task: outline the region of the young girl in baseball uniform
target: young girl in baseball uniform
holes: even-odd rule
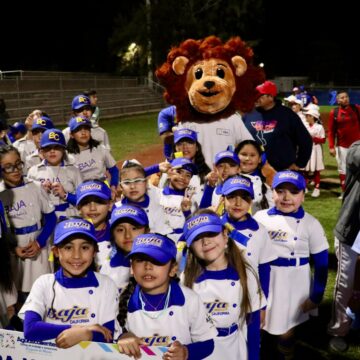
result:
[[[167,237],[159,234],[151,233],[137,236],[134,241],[132,249],[129,255],[131,260],[131,269],[137,284],[134,289],[134,282],[130,282],[120,299],[119,321],[123,329],[123,334],[118,341],[119,352],[136,357],[140,356],[140,345],[145,345],[169,347],[162,359],[203,359],[212,353],[214,346],[213,339],[217,333],[215,328],[207,317],[205,308],[199,296],[192,290],[179,284],[175,279],[176,273],[176,247],[173,241]]]
[[[13,146],[6,145],[0,148],[0,159],[1,173],[6,187],[4,191],[0,192],[0,199],[3,204],[9,220],[11,229],[16,236],[17,244],[15,250],[17,257],[17,262],[16,283],[18,290],[24,293],[28,293],[34,281],[41,275],[51,272],[50,265],[48,259],[48,240],[54,230],[56,223],[56,217],[53,205],[44,189],[38,184],[29,180],[24,180],[22,173],[24,166],[19,153]]]
[[[309,125],[308,131],[309,131],[313,141],[312,153],[309,161],[305,168],[305,172],[306,176],[310,172],[314,174],[314,189],[311,195],[313,197],[320,197],[320,172],[325,169],[323,157],[323,153],[322,144],[324,144],[326,140],[324,127],[322,125],[319,120],[320,116],[319,110],[313,107],[309,107],[305,112],[306,120]]]
[[[102,181],[106,179],[106,170],[111,174],[110,185],[112,192],[112,198],[115,199],[119,178],[119,171],[116,165],[116,162],[108,150],[102,145],[91,137],[91,122],[85,117],[81,116],[77,116],[70,119],[69,124],[71,134],[70,135],[71,137],[67,145],[68,152],[74,157],[76,166],[78,167],[82,175],[83,181],[97,179]]]
[[[255,219],[267,229],[278,256],[271,264],[270,285],[264,330],[273,335],[278,335],[278,350],[282,356],[288,355],[293,357],[294,345],[294,327],[308,320],[310,311],[317,308],[323,296],[327,280],[328,250],[328,244],[323,228],[317,219],[305,212],[302,206],[306,184],[304,177],[299,173],[287,170],[276,173],[272,185],[275,206],[268,210],[261,210],[255,214]],[[312,282],[309,261],[310,255],[314,263],[314,277]]]
[[[208,313],[218,330],[218,334],[215,340],[215,350],[209,359],[224,359],[235,360],[258,359],[260,343],[260,321],[254,321],[252,314],[260,309],[266,302],[264,296],[261,291],[256,273],[244,258],[234,241],[227,236],[227,231],[223,225],[221,220],[212,210],[200,210],[187,220],[184,227],[184,235],[189,251],[183,279],[185,285],[195,290],[199,294],[207,309]]]
[[[61,348],[68,348],[82,341],[94,341],[107,342],[112,340],[118,328],[116,320],[118,301],[118,291],[113,281],[106,276],[96,273],[92,269],[97,246],[93,225],[87,221],[77,218],[61,221],[57,226],[55,231],[53,253],[59,259],[60,267],[54,274],[47,274],[38,278],[32,287],[29,297],[18,314],[24,319],[24,334],[27,339],[37,341],[55,339],[56,345]]]
[[[50,199],[55,206],[57,218],[77,215],[76,204],[76,197],[75,192],[77,187],[82,181],[81,173],[75,165],[68,161],[66,150],[66,145],[63,133],[57,129],[50,129],[43,132],[40,144],[40,151],[44,159],[40,164],[32,166],[29,170],[27,177],[40,182],[43,187],[49,195]]]
[[[262,174],[261,169],[266,160],[265,152],[257,142],[253,140],[244,140],[236,146],[235,153],[238,154],[240,161],[240,173],[245,175],[251,179],[253,186],[254,194],[254,198],[252,202],[251,211],[253,216],[258,210],[265,209],[273,206],[272,192],[270,188],[265,182],[265,178]]]
[[[95,236],[97,240],[98,247],[98,251],[96,255],[96,263],[99,270],[101,268],[111,253],[110,228],[109,219],[112,205],[111,198],[111,190],[105,182],[97,180],[90,180],[82,183],[76,188],[76,205],[80,215],[82,218],[91,220],[95,228]]]
[[[105,261],[100,269],[100,273],[107,275],[114,281],[120,293],[128,284],[130,276],[130,261],[126,256],[131,251],[134,238],[139,235],[149,232],[149,226],[148,218],[145,211],[139,207],[130,205],[121,205],[123,206],[113,208],[110,220],[110,236],[113,248],[110,256]]]

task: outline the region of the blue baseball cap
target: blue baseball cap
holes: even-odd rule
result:
[[[27,129],[24,123],[20,122],[15,122],[14,124],[9,126],[10,132],[13,134],[15,134],[19,132],[26,135]]]
[[[225,159],[229,159],[236,163],[236,164],[240,165],[240,160],[237,154],[232,151],[226,150],[227,151],[222,151],[216,154],[215,157],[215,165],[217,165],[221,160]]]
[[[94,225],[87,221],[83,219],[69,219],[58,223],[55,229],[54,238],[54,245],[58,245],[71,236],[78,234],[84,235],[92,240],[97,244],[97,240],[95,234],[95,230]]]
[[[305,190],[306,186],[306,182],[304,178],[300,173],[294,171],[288,170],[284,170],[286,171],[281,171],[276,173],[273,179],[272,186],[273,189],[284,183],[290,183],[294,185],[300,190]]]
[[[89,98],[90,97],[88,97],[84,95],[78,95],[74,97],[72,101],[72,108],[73,110],[77,110],[85,106],[91,106],[91,102]]]
[[[77,117],[72,117],[69,121],[69,127],[71,132],[73,132],[81,126],[86,126],[90,128],[92,127],[90,120],[83,116],[75,116]]]
[[[52,121],[49,117],[45,116],[42,116],[38,118],[34,120],[34,121],[31,128],[32,131],[36,129],[41,129],[45,130],[54,128],[53,122]]]
[[[176,246],[174,242],[166,236],[155,233],[150,233],[137,236],[134,240],[131,251],[128,255],[128,257],[137,254],[144,254],[152,258],[163,265],[173,259],[175,260],[177,252]]]
[[[86,181],[82,183],[77,187],[76,192],[76,205],[80,205],[78,204],[86,197],[91,196],[95,196],[105,200],[110,200],[111,198],[111,190],[109,186],[105,183],[101,181],[93,181],[89,180],[91,181]]]
[[[111,214],[110,223],[110,228],[111,228],[120,220],[128,219],[133,221],[142,226],[148,226],[149,222],[148,217],[145,211],[141,208],[136,206],[128,205],[123,205],[119,207],[114,207]]]
[[[230,194],[235,191],[240,190],[246,191],[250,195],[253,200],[254,198],[254,193],[252,181],[248,178],[244,176],[234,176],[229,178],[228,178],[224,183],[222,187],[222,195],[226,196]]]
[[[174,131],[174,142],[175,144],[179,141],[184,138],[186,138],[190,139],[195,142],[197,141],[197,133],[191,129],[183,128]]]
[[[219,233],[223,230],[223,226],[220,218],[215,214],[209,214],[203,213],[205,214],[200,214],[190,218],[185,223],[184,228],[183,237],[186,241],[187,246],[190,247],[190,246],[196,237],[204,233]]]
[[[176,158],[171,161],[171,167],[176,169],[177,168],[182,168],[192,173],[193,175],[198,173],[197,166],[190,160],[186,158],[182,157],[178,158]]]
[[[55,145],[61,146],[65,148],[66,147],[66,143],[64,135],[61,130],[57,129],[47,129],[43,134],[40,143],[40,147],[43,148],[48,146]]]

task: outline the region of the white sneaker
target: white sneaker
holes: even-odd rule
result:
[[[342,200],[343,198],[343,193],[341,193],[338,197],[337,199]]]
[[[305,193],[306,195],[309,191],[308,188],[305,188]]]
[[[331,350],[338,352],[343,352],[347,350],[348,346],[348,345],[344,338],[342,337],[332,337],[329,343],[329,346]]]
[[[320,189],[317,188],[316,187],[313,191],[311,196],[316,198],[317,197],[321,196],[320,195]]]
[[[313,182],[312,180],[309,184],[312,186],[316,185],[315,184],[314,180]]]

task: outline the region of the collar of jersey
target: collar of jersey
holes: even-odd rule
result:
[[[302,206],[295,212],[289,213],[285,213],[279,210],[274,207],[271,208],[267,211],[268,215],[279,215],[291,217],[298,219],[302,219],[304,217],[305,213],[303,208]]]
[[[254,220],[250,214],[246,214],[246,220],[242,221],[238,221],[231,219],[230,218],[228,213],[225,213],[223,217],[222,218],[222,222],[224,223],[228,222],[235,227],[236,230],[243,230],[248,229],[254,231],[258,230],[260,228],[259,227],[258,223]]]
[[[165,195],[175,195],[184,196],[185,192],[185,190],[179,190],[173,189],[168,186],[166,186],[165,188],[164,186],[163,193]]]
[[[109,241],[110,239],[110,226],[108,222],[106,222],[106,226],[105,229],[97,230],[95,230],[95,236],[97,240],[98,243],[105,241]]]
[[[214,271],[206,270],[197,278],[195,282],[198,283],[202,282],[206,280],[232,280],[236,281],[239,280],[239,276],[235,269],[233,267],[229,266],[226,268],[227,269]]]
[[[129,198],[124,198],[122,201],[122,205],[134,205],[143,208],[147,208],[149,206],[150,200],[149,196],[146,194],[144,195],[145,199],[146,200],[139,202],[134,202],[128,199]]]
[[[40,163],[43,165],[47,166],[51,166],[53,165],[49,165],[47,160],[46,159],[42,159],[44,160]],[[60,164],[61,165],[56,165],[62,167],[65,165],[64,160],[63,159]],[[55,165],[54,167],[56,167]]]
[[[171,291],[169,300],[168,307],[173,306],[183,306],[185,303],[185,298],[183,293],[179,285],[176,281],[171,281]],[[140,299],[140,290],[141,290],[139,285],[136,285],[135,289],[129,301],[128,306],[128,312],[130,312],[131,313],[142,309],[142,307]]]
[[[124,267],[130,267],[130,259],[126,257],[120,249],[117,249],[115,253],[113,255],[110,260],[110,266],[114,268],[117,267],[123,266]]]
[[[259,169],[254,170],[251,174],[248,175],[255,176],[259,176],[260,178],[261,174]],[[244,174],[245,176],[247,175],[245,174]]]
[[[99,283],[93,271],[88,271],[85,277],[77,278],[78,277],[72,278],[66,277],[63,272],[63,271],[62,267],[55,273],[55,277],[56,281],[60,283],[63,287],[68,288],[77,288],[94,287],[98,287]]]

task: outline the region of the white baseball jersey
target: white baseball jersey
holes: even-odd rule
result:
[[[39,150],[37,148],[34,152],[26,157],[25,162],[24,172],[27,174],[29,169],[33,166],[40,164],[42,161],[42,159],[39,154]]]
[[[297,266],[271,266],[269,293],[267,306],[265,330],[271,334],[278,335],[286,333],[288,330],[301,323],[309,319],[309,313],[303,313],[299,308],[302,303],[309,298],[311,287],[311,270],[309,264],[300,265],[300,258],[309,258],[310,254],[315,254],[325,250],[329,247],[324,230],[318,220],[309,214],[305,212],[303,217],[299,217],[278,215],[269,215],[267,210],[263,210],[256,213],[255,219],[264,225],[268,232],[273,244],[279,258],[296,259]]]
[[[96,126],[91,128],[91,137],[95,140],[99,141],[102,145],[104,145],[106,149],[111,150],[109,138],[107,133],[105,129],[101,128],[100,126]],[[67,127],[61,131],[63,132],[65,139],[65,140],[67,144],[70,138],[70,129],[71,128]]]
[[[163,216],[162,220],[166,225],[172,229],[172,231],[166,235],[170,238],[176,243],[180,237],[185,223],[185,217],[181,208],[181,203],[184,197],[185,196],[172,194],[167,194],[166,190],[170,188],[164,188],[160,195],[160,204],[162,208],[163,212]],[[195,212],[198,206],[194,201],[192,201],[191,212]]]
[[[222,192],[222,184],[220,184],[215,187],[215,188],[212,195],[211,206],[215,208],[217,208],[220,202],[222,195],[221,190]]]
[[[37,150],[34,142],[31,140],[26,139],[26,137],[24,137],[14,142],[13,145],[19,151],[21,159],[25,164],[26,160],[26,157],[30,155]]]
[[[54,211],[54,207],[49,198],[46,192],[42,189],[40,185],[32,181],[28,181],[24,185],[6,190],[0,193],[0,199],[3,204],[12,228],[16,231],[20,229],[33,228],[31,232],[16,235],[18,246],[26,246],[31,241],[36,240],[41,230],[41,226],[42,214],[47,214]],[[34,281],[41,275],[51,272],[51,268],[48,259],[48,247],[44,246],[41,250],[40,254],[35,258],[22,260],[18,259],[16,277],[17,275],[17,287],[24,292],[29,292]]]
[[[125,289],[129,282],[130,274],[130,263],[129,259],[126,259],[123,253],[118,249],[115,254],[110,258],[109,256],[105,261],[100,269],[100,273],[106,275],[112,279],[117,287],[120,293]]]
[[[62,165],[56,166],[46,165],[46,161],[44,159],[40,164],[33,166],[29,169],[27,177],[41,183],[48,181],[52,183],[59,182],[67,193],[75,193],[77,187],[82,181],[81,173],[77,167],[65,160]],[[54,204],[57,217],[64,216],[69,217],[78,215],[77,208],[56,196],[51,192],[49,195],[50,201]]]
[[[108,259],[110,255],[112,247],[110,239],[111,236],[110,231],[110,226],[108,221],[106,222],[106,226],[104,229],[98,230],[95,231],[95,235],[97,240],[98,248],[99,251],[96,254],[95,260],[97,265],[99,269],[101,269],[103,265]]]
[[[2,288],[0,291],[0,328],[4,328],[8,325],[9,321],[8,316],[8,307],[12,306],[16,304],[18,299],[18,293],[14,283],[12,289],[10,292],[5,292]]]
[[[312,152],[308,163],[305,168],[306,171],[320,171],[325,169],[323,157],[323,153],[322,144],[317,144],[313,143]],[[321,124],[317,123],[315,123],[308,129],[309,131],[311,136],[323,139],[325,138],[325,132],[324,128]]]
[[[208,313],[211,317],[216,328],[225,329],[229,329],[237,325],[238,329],[226,336],[219,336],[215,338],[215,347],[214,351],[207,359],[219,360],[220,359],[247,360],[247,347],[246,343],[247,335],[247,327],[245,317],[246,314],[241,314],[242,289],[238,275],[234,268],[229,268],[218,271],[209,271],[205,270],[196,281],[193,287],[194,291],[199,294],[206,307]],[[254,273],[249,270],[247,272],[247,282],[252,313],[262,308],[266,303],[264,295],[259,287]]]
[[[171,282],[171,289],[168,307],[164,310],[150,312],[152,316],[159,316],[156,318],[149,317],[147,313],[143,311],[139,296],[140,292],[139,286],[137,286],[129,301],[126,325],[126,329],[144,340],[150,346],[168,346],[176,340],[182,344],[186,344],[213,339],[217,336],[217,330],[206,314],[206,310],[200,297],[194,291],[175,282]]]
[[[212,169],[215,157],[216,154],[227,149],[229,145],[234,146],[244,140],[253,139],[253,137],[247,129],[243,122],[240,114],[236,113],[227,118],[206,122],[206,121],[197,123],[195,122],[183,122],[179,124],[179,128],[187,128],[197,132],[198,140],[202,147],[202,151],[206,162],[210,169]]]
[[[91,276],[92,280],[88,286],[76,288],[66,287],[55,280],[55,274],[47,274],[40,277],[36,280],[25,303],[19,312],[19,317],[24,318],[26,311],[33,311],[40,315],[44,322],[61,325],[79,325],[104,324],[115,319],[115,333],[119,336],[119,327],[116,320],[118,309],[118,291],[112,280],[106,276],[96,273],[91,272],[86,276]],[[53,309],[50,308],[53,302]]]
[[[82,175],[83,181],[92,180],[96,179],[103,180],[106,178],[106,169],[115,166],[116,162],[110,153],[108,149],[105,148],[105,146],[100,144],[100,145],[92,149],[93,150],[88,149],[84,150],[79,153],[72,155],[75,160],[75,164],[79,169]]]

